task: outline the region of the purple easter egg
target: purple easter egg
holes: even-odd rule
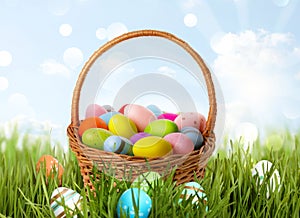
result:
[[[140,139],[148,136],[152,136],[149,134],[144,132],[140,132],[136,134],[131,137],[130,140],[133,144]]]

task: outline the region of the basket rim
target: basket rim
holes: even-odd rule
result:
[[[74,125],[79,125],[80,122],[79,117],[79,102],[81,90],[86,77],[91,67],[97,59],[99,57],[104,53],[114,46],[121,42],[134,38],[139,37],[152,37],[150,36],[161,37],[167,39],[173,42],[182,47],[185,51],[189,53],[196,62],[200,68],[204,77],[207,88],[207,91],[209,103],[209,110],[207,118],[206,127],[203,133],[204,137],[212,134],[215,126],[217,110],[216,96],[215,91],[214,84],[211,76],[211,72],[199,54],[187,43],[183,40],[172,34],[168,32],[158,30],[148,29],[143,30],[138,30],[125,33],[109,41],[96,50],[90,57],[82,69],[77,80],[73,93],[72,103],[71,110],[71,123]]]

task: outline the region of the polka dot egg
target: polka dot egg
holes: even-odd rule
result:
[[[52,192],[51,198],[51,202],[50,206],[54,213],[55,217],[59,217],[62,218],[67,217],[67,214],[73,215],[76,210],[77,209],[81,210],[81,206],[82,196],[78,193],[71,189],[64,187],[60,187],[56,189]],[[77,217],[75,214],[73,217]]]
[[[140,218],[146,218],[149,216],[151,209],[152,205],[152,201],[148,194],[142,190],[137,188],[130,188],[125,191],[121,196],[118,201],[117,208],[117,214],[119,218],[124,217],[135,218],[136,216]],[[137,209],[138,214],[135,213],[134,205],[136,205],[138,210]]]

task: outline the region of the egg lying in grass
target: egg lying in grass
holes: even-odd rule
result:
[[[118,201],[117,206],[117,214],[119,218],[122,217],[126,217],[133,218],[137,217],[142,218],[146,218],[149,216],[151,209],[152,205],[152,201],[148,194],[142,190],[137,188],[130,188],[125,191],[121,196]]]
[[[151,172],[146,172],[138,176],[133,182],[131,186],[132,187],[139,188],[146,192],[148,192],[148,190],[152,188],[153,189],[156,183],[161,177],[159,173],[150,171]]]
[[[278,170],[273,168],[273,166],[272,162],[266,160],[262,160],[258,162],[252,170],[252,176],[258,176],[258,179],[257,184],[260,186],[264,184],[264,181],[266,181],[267,186],[266,195],[268,199],[270,195],[270,189],[272,193],[273,192],[278,188],[279,191],[280,187],[280,179],[281,181],[280,175]]]
[[[53,210],[55,217],[59,218],[68,216],[66,214],[72,215],[77,210],[75,209],[80,210],[81,206],[82,196],[78,193],[71,189],[64,187],[60,187],[56,189],[52,192],[50,205],[52,210]],[[72,217],[77,217],[76,215]]]
[[[192,203],[195,204],[199,203],[199,200],[201,200],[205,206],[207,203],[207,197],[202,186],[196,182],[189,182],[184,184],[184,188],[181,194],[179,201],[180,203],[184,199],[189,200],[187,199],[192,198]],[[206,206],[206,211],[208,211],[208,206]]]
[[[50,155],[45,155],[41,156],[36,165],[36,168],[37,172],[44,172],[47,178],[47,182],[49,177],[54,178],[55,175],[57,175],[57,177],[61,183],[61,181],[64,170],[63,166],[59,163],[57,159]]]

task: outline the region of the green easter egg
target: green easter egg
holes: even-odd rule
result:
[[[104,142],[108,137],[112,135],[113,134],[109,131],[105,129],[99,128],[90,128],[84,132],[82,136],[82,143],[90,147],[98,149],[103,150]]]
[[[175,132],[178,132],[178,128],[176,124],[173,121],[165,119],[158,119],[160,120],[156,120],[149,123],[144,130],[144,132],[148,133],[151,135],[156,136],[163,137],[168,134]]]
[[[146,172],[138,176],[133,182],[131,186],[132,187],[139,188],[146,192],[148,192],[149,189],[154,187],[155,183],[159,179],[161,178],[160,174],[156,172],[148,171],[150,172]]]

